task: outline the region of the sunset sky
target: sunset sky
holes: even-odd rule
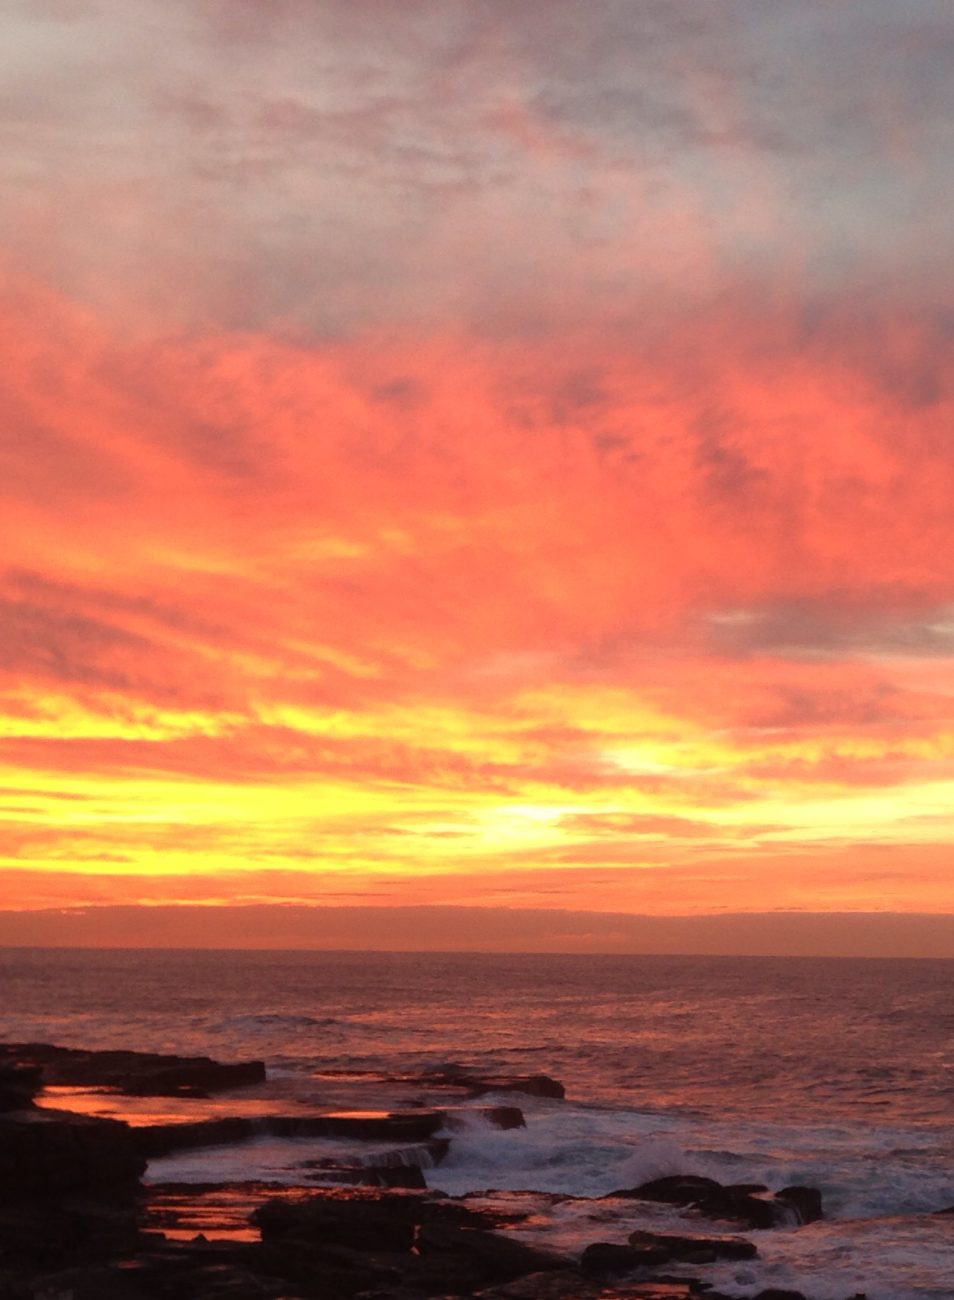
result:
[[[361,946],[363,906],[377,947],[383,907],[500,908],[508,947],[520,947],[522,911],[677,916],[749,912],[954,913],[954,11],[949,0],[724,0],[0,0],[0,272],[0,911],[31,914],[130,915],[129,905],[197,904],[215,937],[241,942],[243,906],[341,907],[349,946]]]

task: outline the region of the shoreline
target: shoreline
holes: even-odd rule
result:
[[[453,1071],[398,1079],[445,1096],[444,1105],[391,1111],[306,1108],[283,1115],[262,1094],[267,1072],[259,1060],[225,1064],[206,1058],[0,1044],[0,1207],[4,1300],[34,1300],[58,1287],[73,1300],[152,1300],[174,1272],[182,1296],[346,1298],[372,1294],[377,1300],[479,1295],[509,1300],[573,1300],[578,1297],[733,1300],[705,1276],[721,1260],[758,1258],[760,1239],[822,1220],[821,1194],[814,1188],[777,1188],[685,1176],[662,1178],[593,1199],[527,1191],[450,1196],[440,1190],[440,1166],[459,1131],[496,1133],[501,1141],[527,1127],[520,1096],[560,1106],[563,1087],[547,1075],[481,1077]],[[188,1150],[201,1167],[202,1152],[234,1148],[265,1137],[329,1140],[336,1154],[313,1159],[299,1184],[279,1185],[262,1180],[144,1181],[147,1157]],[[593,1218],[592,1238],[571,1253],[549,1250],[533,1237],[534,1219],[554,1211],[580,1217],[582,1232]],[[129,1121],[90,1113],[97,1105],[130,1110]],[[813,1295],[789,1291],[790,1300],[817,1300]],[[216,1289],[209,1290],[209,1269],[217,1270]]]

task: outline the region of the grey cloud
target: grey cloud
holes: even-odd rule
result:
[[[927,607],[912,597],[896,605],[889,594],[871,588],[862,602],[854,591],[832,592],[822,598],[781,600],[746,608],[721,610],[709,615],[706,635],[711,648],[734,654],[772,654],[827,658],[861,654],[936,657],[954,656],[954,606]]]
[[[905,266],[932,264],[950,241],[938,180],[948,173],[940,148],[954,93],[940,71],[954,38],[954,19],[928,0],[913,13],[873,0],[863,22],[832,17],[832,6],[614,2],[588,8],[563,0],[524,4],[277,0],[266,6],[246,0],[104,0],[97,4],[20,4],[11,13],[5,53],[9,68],[1,233],[15,256],[72,292],[97,300],[120,286],[163,319],[254,327],[284,320],[320,334],[337,334],[383,318],[464,318],[479,326],[544,323],[581,308],[604,319],[628,304],[680,293],[696,300],[719,285],[677,283],[666,232],[688,213],[727,266],[752,267],[769,279],[797,261],[806,287],[888,255]],[[541,156],[501,128],[500,110],[512,102],[529,114],[562,160]],[[754,233],[745,225],[748,195],[761,189],[776,207],[770,223]],[[894,130],[909,160],[906,170],[884,152]],[[875,74],[861,82],[843,75],[851,60]],[[634,239],[648,249],[647,267],[631,256]]]
[[[52,618],[90,622],[103,630],[103,636],[108,639],[108,631],[116,630],[115,616],[133,615],[163,627],[179,631],[191,631],[211,640],[219,638],[234,638],[234,630],[203,617],[192,608],[154,597],[127,593],[91,584],[87,586],[52,578],[37,571],[13,568],[0,572],[0,592],[5,592],[9,606],[45,611]]]
[[[706,495],[718,502],[728,503],[734,511],[745,507],[749,499],[757,495],[759,488],[769,486],[769,475],[749,459],[738,437],[738,423],[729,412],[710,407],[702,410],[695,420],[691,432],[695,441],[695,459],[699,474],[700,486]]]
[[[0,669],[10,672],[29,671],[58,681],[123,689],[131,685],[133,678],[117,661],[116,654],[133,657],[149,646],[144,639],[100,620],[19,601],[0,599]]]

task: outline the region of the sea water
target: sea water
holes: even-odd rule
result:
[[[479,1073],[548,1073],[566,1085],[566,1101],[520,1098],[527,1129],[498,1131],[478,1123],[455,1133],[448,1157],[427,1179],[454,1196],[492,1189],[587,1198],[538,1204],[528,1232],[541,1243],[573,1251],[597,1239],[623,1240],[641,1216],[675,1227],[672,1212],[596,1200],[608,1192],[669,1173],[697,1173],[725,1182],[814,1185],[822,1190],[827,1218],[816,1225],[758,1233],[759,1261],[706,1266],[704,1275],[732,1295],[750,1296],[767,1286],[799,1288],[820,1300],[839,1300],[862,1291],[872,1300],[954,1299],[954,1217],[935,1213],[954,1204],[954,961],[523,955],[29,950],[0,950],[0,1037],[94,1048],[119,1047],[266,1060],[275,1103],[337,1104],[358,1086],[372,1095],[376,1080],[461,1066]],[[297,1181],[308,1142],[265,1138],[242,1146],[186,1153],[155,1162],[150,1176],[169,1180],[254,1179]]]

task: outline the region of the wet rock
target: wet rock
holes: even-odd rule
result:
[[[420,1142],[429,1139],[444,1126],[444,1113],[437,1111],[410,1111],[406,1112],[347,1112],[325,1115],[238,1117],[208,1119],[191,1122],[144,1126],[135,1130],[137,1144],[144,1155],[151,1159],[178,1151],[218,1145],[230,1145],[265,1135],[283,1137],[351,1138],[358,1141]]]
[[[691,1175],[672,1175],[652,1180],[634,1188],[617,1190],[608,1194],[608,1198],[626,1198],[646,1200],[677,1205],[692,1205],[708,1196],[723,1191],[722,1185],[712,1179]]]
[[[445,1125],[445,1114],[441,1111],[411,1110],[398,1112],[368,1111],[340,1112],[318,1116],[268,1117],[262,1121],[266,1131],[277,1136],[295,1137],[299,1136],[345,1138],[373,1141],[419,1142],[428,1140]]]
[[[822,1218],[822,1199],[818,1189],[797,1186],[787,1187],[774,1194],[762,1185],[749,1183],[724,1186],[712,1179],[689,1175],[677,1175],[657,1179],[632,1189],[624,1189],[614,1192],[610,1196],[647,1200],[676,1205],[690,1206],[706,1217],[739,1223],[752,1229],[762,1230],[784,1225],[809,1223]]]
[[[25,1289],[16,1293],[17,1300],[55,1300],[144,1300],[143,1293],[132,1278],[127,1276],[113,1264],[101,1263],[69,1267],[58,1271],[35,1274],[24,1285]],[[7,1300],[7,1292],[0,1290],[0,1294]]]
[[[132,1130],[134,1144],[145,1159],[154,1159],[179,1151],[219,1145],[230,1145],[249,1140],[261,1132],[254,1119],[243,1117],[227,1117],[180,1123],[171,1123],[138,1127]]]
[[[482,1300],[597,1300],[603,1289],[598,1283],[584,1283],[578,1270],[574,1268],[560,1271],[550,1271],[532,1274],[479,1291],[476,1295]]]
[[[182,1123],[169,1123],[139,1127],[135,1131],[135,1139],[144,1155],[151,1160],[178,1151],[218,1145],[230,1145],[260,1136],[338,1138],[352,1139],[357,1141],[426,1142],[434,1146],[445,1140],[433,1138],[440,1129],[466,1127],[475,1116],[497,1128],[508,1129],[525,1126],[523,1114],[517,1107],[491,1107],[468,1111],[416,1110],[396,1112],[375,1111],[343,1112],[321,1115],[308,1115],[212,1118]]]
[[[438,1256],[441,1260],[452,1259],[458,1272],[462,1263],[473,1277],[475,1285],[486,1285],[493,1282],[507,1281],[531,1273],[564,1270],[573,1262],[566,1257],[528,1245],[512,1238],[477,1229],[467,1224],[447,1224],[438,1222],[421,1224],[414,1243],[422,1259]]]
[[[135,1205],[101,1204],[86,1198],[67,1198],[61,1201],[33,1198],[20,1201],[14,1205],[0,1205],[0,1257],[3,1267],[27,1271],[56,1269],[80,1263],[104,1260],[117,1253],[135,1249],[140,1242]]]
[[[533,1275],[478,1292],[479,1300],[608,1300],[607,1289],[598,1281],[586,1282],[577,1271]],[[627,1281],[624,1289],[614,1288],[612,1293],[628,1300],[693,1300],[704,1295],[707,1300],[729,1300],[729,1298],[690,1280],[655,1280],[651,1281]]]
[[[261,1232],[263,1256],[272,1272],[320,1293],[349,1293],[378,1286],[389,1276],[387,1295],[408,1291],[429,1295],[470,1294],[480,1288],[528,1274],[570,1269],[573,1261],[490,1231],[496,1226],[494,1215],[471,1210],[439,1196],[392,1192],[349,1196],[324,1194],[305,1201],[272,1200],[252,1215]]]
[[[42,1076],[39,1068],[13,1063],[1,1063],[0,1068],[0,1113],[33,1108],[33,1097],[39,1092],[42,1085]]]
[[[409,1200],[317,1197],[296,1203],[280,1200],[269,1200],[252,1214],[251,1222],[258,1227],[264,1243],[295,1242],[343,1245],[366,1253],[380,1251],[408,1253],[413,1245],[419,1213]]]
[[[329,1222],[328,1216],[338,1223],[342,1216],[357,1221],[373,1221],[381,1218],[404,1224],[442,1223],[468,1226],[481,1230],[495,1229],[502,1222],[514,1222],[514,1214],[498,1214],[495,1210],[471,1208],[434,1190],[425,1194],[379,1193],[368,1191],[345,1192],[328,1189],[312,1191],[290,1197],[276,1196],[259,1206],[251,1219],[264,1236],[306,1236],[323,1231]]]
[[[525,1095],[563,1100],[565,1093],[563,1085],[551,1077],[543,1074],[521,1075],[487,1075],[451,1064],[445,1064],[419,1074],[392,1074],[372,1076],[389,1083],[412,1084],[426,1089],[437,1088],[456,1088],[466,1090],[470,1097],[475,1098],[490,1092],[516,1092]],[[327,1072],[333,1075],[335,1071]]]
[[[796,1215],[800,1224],[806,1224],[823,1219],[822,1196],[818,1189],[806,1186],[795,1185],[784,1188],[775,1194],[775,1202],[781,1205],[790,1207]]]
[[[778,1226],[787,1220],[787,1211],[781,1211],[774,1203],[770,1195],[729,1186],[724,1187],[695,1203],[694,1208],[705,1217],[742,1224],[750,1229],[763,1230]]]
[[[220,1249],[218,1243],[196,1242],[162,1246],[154,1251],[96,1266],[75,1267],[34,1277],[32,1281],[36,1296],[59,1300],[181,1300],[280,1300],[298,1300],[298,1295],[285,1280],[262,1275],[253,1251],[246,1247]]]
[[[66,1112],[36,1110],[0,1114],[0,1200],[14,1200],[25,1197],[47,1197],[81,1193],[128,1193],[138,1188],[138,1181],[145,1168],[145,1161],[134,1143],[128,1126],[119,1121],[72,1115]]]
[[[720,1259],[748,1260],[756,1257],[758,1252],[754,1244],[743,1238],[686,1234],[657,1233],[643,1230],[638,1230],[630,1234],[628,1241],[631,1246],[663,1252],[664,1258],[662,1262],[707,1263]]]
[[[249,1223],[252,1212],[267,1200],[282,1197],[297,1201],[314,1192],[314,1187],[283,1185],[258,1181],[223,1183],[151,1183],[144,1188],[141,1198],[141,1225],[144,1229],[172,1234],[181,1241],[200,1234],[242,1241],[258,1240],[258,1233]]]
[[[727,1186],[694,1204],[697,1211],[709,1218],[733,1221],[754,1229],[762,1230],[811,1222],[822,1217],[821,1193],[816,1189],[801,1187],[791,1187],[774,1194],[761,1189],[754,1191],[744,1186]]]
[[[491,1092],[515,1092],[530,1096],[557,1099],[565,1098],[565,1090],[562,1084],[547,1075],[501,1075],[487,1076],[455,1071],[444,1071],[431,1074],[421,1081],[433,1086],[449,1086],[466,1088],[471,1096],[479,1096]]]
[[[349,1185],[384,1187],[427,1188],[427,1183],[422,1169],[437,1167],[446,1156],[450,1147],[450,1139],[435,1139],[427,1143],[377,1153],[372,1161],[358,1164],[353,1156],[351,1160],[330,1157],[301,1161],[298,1167],[312,1172],[307,1176],[315,1181],[324,1181]]]
[[[264,1062],[221,1063],[206,1057],[185,1057],[128,1051],[89,1051],[42,1044],[9,1044],[0,1046],[0,1063],[25,1065],[41,1071],[44,1083],[62,1086],[109,1088],[126,1095],[204,1097],[213,1093],[265,1082],[266,1076]]]
[[[593,1279],[607,1279],[623,1277],[643,1267],[665,1264],[671,1258],[665,1250],[658,1248],[627,1245],[604,1242],[590,1244],[583,1252],[580,1263],[584,1276]]]

